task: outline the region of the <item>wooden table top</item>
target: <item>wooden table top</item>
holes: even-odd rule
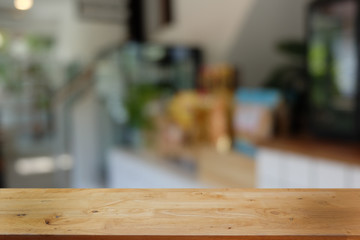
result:
[[[95,189],[5,189],[0,191],[0,239],[119,239],[123,240],[158,239],[220,240],[231,239],[354,239],[360,239],[360,190],[247,190],[235,189],[213,190],[140,190]]]

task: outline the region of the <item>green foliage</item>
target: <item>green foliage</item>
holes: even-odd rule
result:
[[[304,43],[300,41],[292,40],[280,42],[277,46],[278,52],[288,58],[288,63],[277,67],[270,74],[265,81],[265,87],[274,88],[278,89],[282,91],[300,91],[299,87],[300,88],[304,86],[306,78],[305,62],[306,54],[306,47]]]
[[[304,59],[306,55],[306,46],[304,42],[294,40],[290,40],[288,41],[284,41],[279,43],[277,47],[277,50],[284,55],[285,55],[289,57],[297,58],[299,60],[304,60]]]
[[[29,60],[18,59],[11,56],[9,51],[10,41],[8,42],[4,48],[0,49],[0,80],[4,85],[7,90],[13,93],[21,93],[23,83],[25,79],[30,77],[34,79],[34,81],[40,82],[46,85],[48,78],[46,72],[46,65],[44,60],[40,60],[36,58],[30,58],[30,63]],[[35,54],[42,53],[40,54],[46,53],[50,51],[54,44],[54,40],[49,37],[38,35],[29,35],[24,37],[27,45],[31,51],[32,55],[30,56],[33,57],[37,55]],[[24,67],[25,63],[29,67]]]
[[[291,133],[296,133],[303,130],[307,108],[307,84],[306,67],[305,63],[306,59],[306,47],[303,42],[294,40],[280,42],[277,46],[278,52],[284,56],[288,61],[284,64],[280,65],[274,69],[265,81],[265,87],[269,88],[278,89],[282,93],[288,110],[290,122],[289,129]]]
[[[51,49],[54,44],[54,40],[52,38],[43,36],[35,35],[31,35],[27,37],[27,43],[30,48],[33,52],[38,52],[47,51]]]
[[[125,105],[128,115],[128,124],[133,127],[141,129],[147,128],[151,128],[151,122],[149,118],[147,111],[146,113],[146,108],[149,103],[157,98],[161,96],[161,91],[156,86],[149,84],[135,84],[137,85],[130,86],[127,92],[127,96],[125,100]]]
[[[7,90],[13,93],[18,93],[21,89],[21,78],[22,72],[19,65],[16,61],[5,54],[0,54],[0,82],[2,82]]]

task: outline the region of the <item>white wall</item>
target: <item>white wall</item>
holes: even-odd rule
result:
[[[72,0],[62,0],[63,4],[63,13],[61,17],[61,21],[57,35],[58,42],[57,49],[57,56],[61,62],[67,62],[76,60],[85,64],[92,60],[101,50],[105,50],[107,47],[118,44],[125,39],[126,33],[125,25],[104,23],[101,22],[87,21],[79,19],[76,6],[76,1]]]
[[[254,5],[247,17],[243,28],[239,29],[235,38],[236,39],[231,49],[229,56],[230,61],[240,68],[243,75],[243,84],[254,86],[261,84],[273,68],[283,61],[280,55],[276,52],[275,46],[280,41],[288,39],[296,39],[303,40],[305,33],[306,8],[310,0],[255,0]]]
[[[244,84],[255,86],[260,84],[267,75],[282,59],[276,51],[275,46],[280,40],[289,39],[302,39],[305,31],[305,9],[310,0],[197,0],[174,0],[175,10],[175,17],[174,24],[154,33],[151,40],[168,43],[197,45],[203,47],[207,56],[206,60],[210,63],[227,62],[231,62],[241,69]]]
[[[174,0],[175,17],[174,24],[157,32],[152,36],[152,40],[161,42],[177,44],[188,44],[201,46],[206,52],[208,62],[221,62],[227,59],[228,52],[233,44],[238,30],[242,28],[245,19],[255,0]]]

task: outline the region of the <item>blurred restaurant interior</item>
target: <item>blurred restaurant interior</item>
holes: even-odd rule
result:
[[[0,0],[0,187],[9,188],[293,188],[360,188],[360,10],[360,2],[355,0],[87,0]]]

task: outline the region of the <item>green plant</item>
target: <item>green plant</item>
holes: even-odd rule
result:
[[[50,37],[43,36],[37,35],[30,35],[28,36],[27,36],[26,40],[29,47],[34,53],[37,53],[45,51],[45,52],[50,50],[53,47],[54,43],[54,39]]]
[[[23,73],[22,74],[21,68],[17,62],[6,54],[2,53],[0,53],[0,83],[2,83],[6,90],[12,93],[16,94],[20,92],[21,90],[21,77]]]
[[[129,126],[140,129],[149,128],[151,127],[151,123],[150,119],[146,110],[147,105],[153,100],[157,98],[161,95],[161,91],[155,86],[150,84],[136,84],[129,87],[127,91],[127,95],[125,101],[124,101],[128,116],[128,120],[127,122]]]
[[[287,40],[279,43],[276,48],[278,52],[286,58],[286,63],[280,65],[273,70],[265,81],[264,87],[278,89],[282,93],[287,106],[288,106],[291,119],[290,126],[292,132],[298,131],[301,124],[304,111],[306,111],[307,93],[307,87],[306,64],[305,66],[306,58],[306,45],[304,42],[295,40]]]
[[[305,43],[300,41],[292,40],[280,42],[277,46],[277,51],[281,54],[287,58],[287,63],[279,66],[274,69],[266,80],[265,83],[265,87],[269,87],[278,89],[283,91],[292,90],[296,90],[301,91],[305,84],[306,78],[305,60],[306,58],[306,48]]]

